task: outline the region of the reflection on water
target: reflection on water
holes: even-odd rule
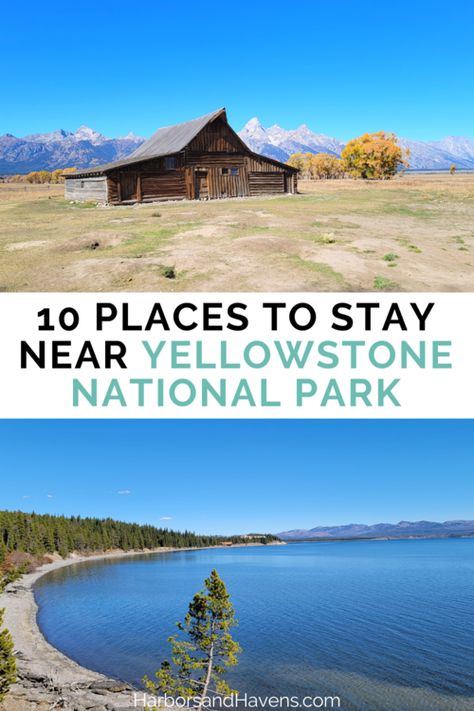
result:
[[[240,693],[287,695],[339,695],[346,711],[454,711],[474,708],[473,655],[474,539],[414,541],[366,541],[296,544],[287,546],[182,552],[81,564],[56,571],[37,582],[36,595],[40,607],[39,622],[48,639],[69,656],[87,666],[110,675],[138,683],[144,673],[151,675],[169,651],[166,638],[174,632],[174,622],[183,617],[190,599],[214,566],[228,584],[240,623],[234,634],[244,649],[239,665],[227,678]]]

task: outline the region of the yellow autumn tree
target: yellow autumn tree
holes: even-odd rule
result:
[[[294,153],[286,162],[293,167],[297,168],[301,176],[306,179],[323,179],[343,177],[344,173],[344,169],[343,162],[335,156],[327,153],[322,153],[314,154],[309,152],[305,153]]]
[[[16,179],[11,182],[26,182],[34,184],[46,184],[51,183],[55,184],[64,182],[63,174],[68,174],[76,172],[75,166],[63,169],[57,169],[51,172],[44,170],[31,172],[26,175],[13,176]]]
[[[311,156],[310,167],[311,177],[314,179],[329,179],[340,178],[344,176],[344,165],[342,160],[333,155],[326,153],[319,153]]]
[[[51,174],[49,171],[43,170],[41,171],[33,171],[26,175],[26,181],[33,184],[42,184],[51,182]]]
[[[287,164],[297,169],[302,177],[308,178],[312,176],[310,176],[310,166],[311,158],[313,154],[309,153],[305,153],[297,152],[289,157]]]
[[[352,177],[367,179],[390,179],[403,167],[408,167],[408,161],[409,151],[402,149],[398,142],[397,137],[393,134],[380,131],[372,134],[366,133],[348,142],[341,153],[345,169]]]

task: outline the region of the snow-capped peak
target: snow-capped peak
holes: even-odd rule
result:
[[[266,132],[261,123],[258,117],[254,117],[248,121],[239,133],[245,142],[246,138],[259,140],[264,141],[266,140]]]
[[[85,125],[81,125],[74,133],[74,137],[78,140],[88,141],[94,144],[100,143],[106,140],[104,136],[98,132]]]
[[[143,142],[145,139],[130,131],[129,133],[124,136],[119,136],[118,139],[119,140],[139,141]]]
[[[313,136],[318,135],[310,130],[306,124],[302,124],[295,129],[289,132],[294,138],[298,138],[302,139],[315,137]]]
[[[435,148],[450,152],[451,153],[456,156],[461,157],[474,154],[474,141],[470,138],[463,136],[447,136],[442,139],[431,143]]]
[[[251,130],[257,130],[263,127],[258,117],[253,117],[245,124],[244,129]]]
[[[249,145],[251,149],[279,160],[285,160],[295,152],[327,152],[335,154],[339,154],[344,144],[336,139],[312,132],[306,124],[302,124],[298,128],[290,130],[285,129],[277,124],[265,129],[257,118],[252,118],[239,133],[240,137]]]
[[[278,125],[279,124],[275,124],[266,130],[266,134],[268,138],[268,141],[274,145],[280,145],[286,141],[289,136],[289,132]]]
[[[48,133],[36,134],[32,134],[25,137],[25,140],[35,142],[40,142],[49,143],[63,140],[67,138],[72,135],[72,133],[63,129],[59,129]]]

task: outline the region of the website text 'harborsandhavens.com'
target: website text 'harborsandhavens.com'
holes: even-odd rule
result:
[[[337,696],[326,696],[311,694],[301,697],[293,695],[265,695],[255,695],[234,693],[229,695],[216,695],[203,697],[198,696],[189,698],[181,697],[174,697],[167,695],[157,696],[143,692],[134,692],[133,699],[134,708],[151,709],[149,708],[182,709],[233,709],[237,708],[262,710],[271,709],[341,709],[341,698]]]

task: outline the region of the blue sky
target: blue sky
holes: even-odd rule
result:
[[[451,0],[449,4],[428,0],[396,3],[302,0],[297,3],[270,1],[228,3],[212,0],[205,3],[153,0],[131,5],[120,0],[83,0],[78,4],[50,0],[45,3],[29,1],[3,4],[0,30],[2,61],[0,132],[21,135],[61,128],[72,130],[85,123],[107,135],[123,135],[130,131],[147,136],[160,126],[191,118],[226,105],[231,123],[238,129],[250,118],[257,114],[266,126],[276,122],[289,129],[306,122],[313,130],[346,139],[365,131],[386,129],[411,138],[436,139],[448,134],[474,136],[474,54],[471,49],[474,6],[469,0]]]
[[[0,421],[0,444],[2,455],[0,508],[56,513],[103,516],[212,533],[228,534],[259,530],[276,532],[290,528],[356,522],[395,522],[399,520],[473,518],[474,482],[471,465],[474,460],[474,421],[87,421]]]

